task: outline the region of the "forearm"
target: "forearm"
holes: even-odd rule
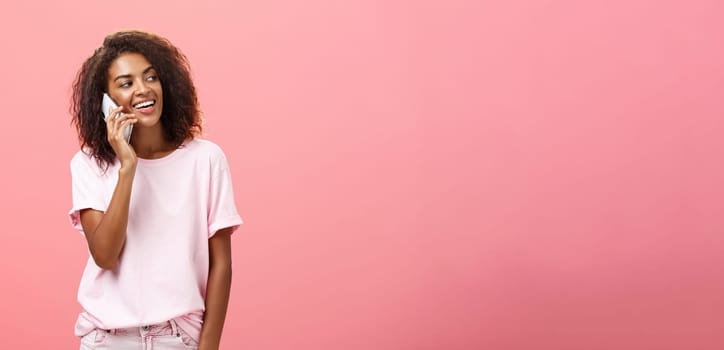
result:
[[[205,302],[206,307],[203,325],[200,338],[199,350],[218,349],[224,324],[229,299],[232,273],[230,261],[229,263],[213,264],[210,269]]]
[[[132,187],[135,169],[121,169],[119,172],[118,181],[108,207],[89,240],[89,245],[91,253],[96,263],[103,268],[110,269],[115,266],[119,257],[125,242]]]

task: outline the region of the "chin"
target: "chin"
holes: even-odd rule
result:
[[[138,122],[134,125],[137,127],[147,128],[151,128],[161,124],[160,121],[160,117],[139,117]]]

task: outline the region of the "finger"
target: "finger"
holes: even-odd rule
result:
[[[136,123],[137,122],[137,118],[133,117],[127,117],[127,118],[117,123],[117,128],[114,132],[120,137],[125,137],[125,131],[128,126]]]
[[[111,124],[113,127],[117,127],[119,123],[123,122],[124,120],[131,119],[136,119],[136,115],[132,113],[120,113],[116,119],[115,117]]]
[[[138,120],[135,114],[124,114],[117,118],[114,118],[107,123],[107,129],[108,135],[115,135],[113,136],[122,135],[127,125],[135,123]]]
[[[116,119],[122,114],[121,110],[121,106],[117,108],[110,108],[109,111],[108,116],[105,120],[106,123],[109,128],[110,129],[113,125]]]
[[[109,135],[114,133],[117,128],[117,122],[118,118],[115,118],[116,114],[112,113],[111,113],[106,121],[107,129],[107,131]],[[110,111],[113,112],[113,110]]]
[[[137,118],[133,117],[134,118],[129,118],[124,120],[120,122],[119,129],[120,130],[124,131],[126,127],[137,122]]]
[[[108,118],[106,118],[106,120],[107,122],[111,120],[116,119],[122,111],[122,109],[123,107],[118,106],[120,107],[112,108],[114,107],[109,107]]]

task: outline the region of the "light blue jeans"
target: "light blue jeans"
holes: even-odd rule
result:
[[[171,320],[166,322],[158,324],[139,327],[107,330],[101,329],[96,329],[81,338],[80,350],[101,350],[105,349],[120,350],[180,350],[197,349],[198,344],[181,329],[177,326],[175,321]]]

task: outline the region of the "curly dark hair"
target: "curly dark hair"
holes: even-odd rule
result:
[[[116,155],[107,139],[107,133],[101,105],[103,92],[107,91],[107,73],[110,65],[121,53],[137,53],[143,55],[155,69],[162,86],[164,100],[161,121],[165,139],[178,147],[187,139],[200,134],[202,121],[195,88],[191,76],[189,63],[185,55],[168,40],[155,34],[135,30],[117,32],[106,36],[101,47],[97,49],[83,64],[74,81],[70,111],[83,149],[87,149],[89,154],[95,158],[99,166],[105,169],[115,161]]]

